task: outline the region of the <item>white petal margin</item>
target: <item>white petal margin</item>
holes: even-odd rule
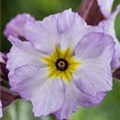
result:
[[[98,6],[99,4],[102,14],[106,17],[108,17],[111,13],[114,0],[97,0],[98,2]]]
[[[23,41],[25,42],[23,42],[18,39],[11,36],[8,38],[10,42],[11,42],[13,46],[10,51],[7,55],[8,59],[7,66],[8,69],[10,70],[9,75],[13,74],[15,68],[19,67],[23,65],[29,64],[38,66],[42,66],[41,61],[40,63],[40,58],[43,54],[42,52],[35,50],[33,46],[28,42]]]
[[[111,68],[110,64],[115,52],[114,46],[115,44],[112,37],[108,35],[101,33],[91,33],[87,35],[80,41],[75,50],[75,55],[77,59],[81,62],[81,64],[78,69],[78,70],[73,73],[73,77],[75,81],[77,87],[84,93],[92,96],[96,96],[97,93],[108,91],[112,89],[112,75]]]
[[[0,117],[1,119],[3,115],[2,110],[2,104],[0,99]]]
[[[119,59],[120,61],[120,43],[116,36],[115,29],[115,21],[117,16],[120,11],[120,5],[118,5],[115,11],[109,15],[109,17],[105,20],[99,23],[99,26],[102,27],[103,27],[104,32],[107,34],[111,35],[113,37],[116,44],[115,46],[116,50],[116,52],[114,58],[112,62],[112,67],[113,69],[117,68],[120,64]]]

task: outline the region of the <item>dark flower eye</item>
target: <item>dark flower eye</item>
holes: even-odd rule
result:
[[[69,66],[68,61],[62,58],[61,58],[57,59],[57,61],[55,63],[56,68],[61,71],[63,71],[67,70],[68,66]]]

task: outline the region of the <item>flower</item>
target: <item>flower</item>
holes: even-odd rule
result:
[[[0,99],[0,117],[1,119],[3,115],[2,112],[2,104]]]
[[[116,52],[114,57],[112,61],[112,68],[115,69],[119,67],[120,65],[120,45],[119,41],[116,36],[115,31],[115,23],[116,17],[118,14],[120,10],[120,5],[117,6],[116,10],[112,13],[111,14],[112,8],[112,7],[114,0],[98,0],[98,3],[100,7],[102,13],[105,17],[105,20],[101,21],[99,24],[102,28],[103,26],[103,28],[105,32],[106,33],[112,36],[114,39],[116,43],[115,49],[116,47]]]
[[[20,41],[19,39],[9,35],[9,40],[13,45],[8,55],[7,67],[9,70],[9,78],[12,91],[19,93],[22,98],[26,100],[30,100],[33,105],[33,111],[35,116],[39,116],[53,114],[60,120],[69,119],[71,114],[75,111],[81,106],[86,107],[100,104],[103,99],[108,91],[112,90],[112,76],[110,63],[113,57],[114,53],[114,42],[112,37],[101,32],[101,28],[96,26],[94,27],[88,26],[82,18],[78,14],[73,12],[70,10],[66,10],[60,13],[46,17],[43,21],[27,22],[24,27],[25,31],[25,38],[29,41]]]
[[[23,42],[25,40],[24,35],[24,25],[27,21],[31,21],[31,22],[36,20],[30,15],[28,14],[20,14],[18,15],[9,22],[6,26],[4,33],[4,34],[7,38],[10,34],[11,35],[15,37],[20,38]]]

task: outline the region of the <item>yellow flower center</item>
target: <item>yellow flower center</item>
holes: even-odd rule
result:
[[[56,46],[54,51],[51,55],[43,57],[42,59],[43,59],[48,68],[48,78],[55,78],[60,77],[61,79],[66,81],[70,83],[72,78],[72,72],[75,71],[80,64],[80,62],[79,62],[74,58],[70,47],[68,47],[68,48],[64,50],[59,50],[61,49],[57,46]]]

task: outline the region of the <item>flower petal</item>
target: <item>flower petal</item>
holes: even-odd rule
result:
[[[85,22],[78,14],[79,13],[75,13],[71,11],[71,9],[67,10],[66,10],[61,13],[58,17],[57,22],[57,27],[58,31],[61,35],[61,49],[65,49],[72,45],[71,43],[75,43],[75,45],[77,41],[80,40],[80,35],[84,35],[81,33],[84,31],[86,23]],[[79,26],[81,27],[78,27]]]
[[[31,23],[33,22],[27,22],[27,24],[25,26],[25,31],[26,35],[25,33],[27,39],[31,42],[32,42],[32,43],[36,49],[41,50],[47,53],[48,53],[52,52],[56,44],[57,45],[59,42],[59,34],[58,34],[56,25],[57,19],[59,14],[54,14],[56,15],[52,15],[46,18],[42,21]]]
[[[70,84],[65,86],[65,99],[63,105],[58,111],[54,113],[56,117],[60,120],[67,119],[67,120],[71,118],[70,117],[74,111],[76,111],[77,108],[81,106],[79,104],[77,100],[78,95],[77,97],[76,94],[74,90],[74,85],[73,87],[72,81]]]
[[[27,100],[31,100],[34,96],[38,90],[46,81],[47,71],[46,73],[47,69],[45,68],[41,68],[31,65],[27,64],[29,65],[24,65],[17,68],[15,70],[13,75],[9,75],[9,79],[11,87],[11,91],[19,93],[21,97]]]
[[[48,115],[51,113],[55,112],[56,111],[62,107],[64,100],[64,88],[63,81],[59,79],[56,79],[52,80],[47,80],[43,86],[39,89],[38,89],[36,94],[34,94],[34,97],[32,99],[33,107],[33,111],[35,115],[35,116]]]
[[[72,12],[72,10],[70,9],[68,10],[66,10],[59,14],[57,21],[57,28],[59,33],[62,34],[70,31],[71,29],[70,30],[71,26],[74,27],[74,26],[74,25],[78,25],[82,27],[84,26],[82,25],[86,25],[85,21],[76,13]],[[76,28],[77,28],[76,30],[77,32],[78,27],[75,26]]]
[[[77,87],[82,91],[87,94],[94,96],[96,96],[97,93],[103,92],[111,90],[112,86],[112,76],[110,63],[114,54],[114,45],[113,38],[108,35],[107,35],[100,33],[91,33],[87,35],[79,42],[79,43],[76,48],[75,53],[75,54],[81,63],[81,64],[77,71],[75,71],[74,75],[73,73],[75,81]]]
[[[110,14],[111,13],[114,0],[96,0],[98,1],[98,5],[99,5],[101,10],[104,16],[105,14],[105,17],[108,17]]]
[[[118,5],[115,11],[105,20],[99,23],[99,26],[102,27],[103,27],[105,33],[111,35],[113,37],[116,44],[115,46],[116,52],[111,64],[113,69],[118,68],[116,67],[120,66],[120,45],[119,41],[116,36],[115,31],[115,23],[116,17],[118,14],[120,10],[120,5]]]
[[[81,91],[76,89],[76,95],[80,96],[78,98],[79,104],[83,107],[89,107],[93,106],[100,105],[106,94],[105,92],[97,93],[96,96],[92,97],[94,96],[91,96],[87,95]],[[78,92],[78,93],[77,94],[77,92]]]
[[[2,104],[0,99],[0,117],[1,119],[3,115],[2,112]]]
[[[99,27],[88,26],[82,17],[77,13],[71,11],[71,9],[67,10],[66,10],[61,13],[58,17],[57,22],[57,27],[58,31],[61,35],[61,49],[65,49],[69,47],[73,48],[72,49],[73,51],[74,49],[79,41],[80,41],[83,36],[93,31],[101,31],[103,30]]]
[[[10,82],[11,88],[12,86],[11,90],[20,94],[20,96],[26,100],[31,100],[33,105],[33,111],[35,115],[36,116],[47,115],[52,113],[59,109],[62,105],[64,100],[64,86],[61,80],[59,79],[51,80],[47,80],[47,69],[46,67],[42,68],[38,68],[34,66],[30,65],[25,65],[15,69],[15,71],[13,75],[9,76]]]
[[[10,74],[13,74],[14,69],[18,67],[26,64],[30,64],[35,65],[39,67],[39,66],[43,66],[42,65],[40,61],[40,58],[42,54],[43,53],[39,52],[33,48],[33,46],[28,42],[23,42],[18,39],[11,36],[10,35],[9,39],[13,45],[13,47],[11,49],[10,54],[9,52],[7,56],[8,56],[7,68],[10,70]]]
[[[9,22],[6,26],[4,33],[7,38],[10,34],[11,35],[18,38],[20,37],[24,37],[24,24],[28,21],[35,21],[35,19],[31,16],[28,14],[20,14],[18,15]]]
[[[93,63],[91,63],[81,66],[81,69],[80,69],[74,73],[74,79],[77,87],[84,93],[88,95],[95,96],[96,96],[97,93],[109,91],[112,89],[112,75],[110,66],[106,65],[102,65],[101,63],[97,63],[97,65],[94,61]]]
[[[111,62],[111,60],[113,56],[115,51],[114,48],[114,44],[115,44],[112,37],[103,33],[97,32],[92,32],[88,34],[83,37],[82,39],[77,45],[75,49],[75,57],[76,57],[82,62],[88,61],[88,60],[92,62],[93,61],[96,59],[97,60],[102,59],[101,61],[101,63],[104,58],[104,62],[109,62],[107,63]]]
[[[83,106],[83,107],[87,107],[100,104],[104,97],[105,97],[105,93],[100,93],[98,94],[94,97],[89,96],[85,94],[77,88],[74,82],[72,80],[71,84],[66,86],[65,93],[65,98],[64,103],[61,109],[60,109],[56,112],[54,113],[59,120],[68,119],[70,119],[70,117],[73,113],[74,112],[80,107]]]
[[[42,51],[49,53],[51,53],[57,44],[61,49],[65,49],[71,46],[74,49],[76,45],[84,35],[92,31],[103,31],[100,27],[96,27],[88,26],[87,25],[83,19],[78,14],[71,11],[71,9],[70,9],[57,14],[49,16],[42,21],[36,22],[27,22],[25,26],[25,28],[26,38],[30,41],[31,41],[35,48]],[[78,27],[79,26],[81,27]]]

